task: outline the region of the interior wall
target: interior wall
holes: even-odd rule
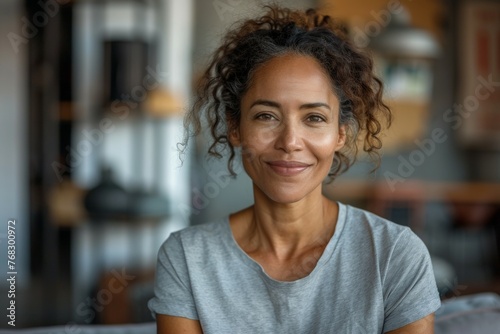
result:
[[[0,274],[0,286],[7,286],[7,280],[7,222],[12,219],[16,219],[15,232],[16,258],[15,263],[17,273],[16,282],[18,287],[26,284],[29,280],[29,248],[28,181],[27,130],[26,79],[26,65],[27,47],[26,43],[12,43],[10,38],[15,38],[13,34],[23,37],[21,30],[23,13],[23,2],[16,0],[5,0],[0,3],[0,62],[0,100],[2,104],[0,112],[0,249],[0,263],[2,263],[2,270]],[[1,301],[7,300],[2,296]]]
[[[500,133],[497,132],[496,137],[490,136],[490,139],[482,140],[480,145],[476,145],[468,152],[468,156],[470,169],[470,178],[477,181],[490,182],[500,182],[500,154],[499,143]],[[468,78],[473,77],[478,68],[465,68],[466,64],[470,64],[468,61],[475,52],[477,48],[471,48],[466,46],[462,39],[457,38],[457,50],[461,55],[465,54],[462,61],[458,64],[460,72],[459,80],[468,80]],[[489,58],[492,62],[489,67],[491,71],[492,81],[498,83],[500,80],[500,62],[498,62],[500,50],[500,39],[497,34],[491,34],[490,40],[491,44]],[[498,6],[499,0],[461,0],[456,2],[464,9],[471,5],[478,4],[487,6],[494,3]],[[496,106],[490,105],[489,108],[493,108],[497,115],[500,108],[500,100],[497,87],[489,98]],[[461,95],[461,99],[470,92],[477,83],[469,80],[468,85],[460,85],[457,87]],[[458,20],[464,20],[463,16],[464,12],[458,11]],[[459,22],[457,26],[457,31],[463,31],[463,25]],[[498,19],[498,8],[496,22],[497,27],[500,26],[500,19]],[[472,129],[464,127],[464,133]],[[471,120],[473,125],[476,121]],[[495,11],[490,14],[495,15]],[[495,122],[495,119],[489,121]],[[492,41],[496,38],[496,42]]]

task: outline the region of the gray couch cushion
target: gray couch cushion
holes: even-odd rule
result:
[[[449,300],[443,302],[441,308],[436,312],[435,327],[435,334],[463,333],[466,334],[500,334],[500,296],[493,293],[484,293],[473,295],[460,297]]]
[[[9,333],[16,334],[156,334],[156,326],[155,322],[149,322],[147,323],[120,325],[72,325],[48,327],[41,327],[30,329],[0,330],[0,334],[5,334]]]

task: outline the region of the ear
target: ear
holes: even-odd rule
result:
[[[237,126],[230,124],[229,123],[228,139],[230,143],[233,147],[237,147],[241,146],[240,134],[239,129]]]
[[[339,126],[339,133],[336,148],[335,150],[337,151],[339,150],[345,145],[347,137],[347,129],[345,124]]]

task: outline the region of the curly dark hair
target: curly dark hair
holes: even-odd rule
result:
[[[373,73],[373,61],[368,55],[358,49],[348,40],[346,30],[326,15],[322,15],[312,8],[306,11],[293,10],[274,6],[266,6],[267,12],[261,17],[240,22],[226,34],[221,45],[214,53],[210,63],[199,83],[197,91],[197,98],[184,120],[186,132],[184,140],[181,144],[185,150],[190,137],[199,135],[205,125],[209,126],[213,140],[208,150],[210,156],[222,158],[225,149],[229,149],[228,170],[234,177],[233,162],[236,152],[228,139],[229,131],[240,124],[240,105],[242,97],[249,87],[252,76],[258,67],[275,57],[290,53],[313,57],[322,67],[332,82],[332,86],[340,103],[339,123],[346,128],[346,143],[342,151],[336,152],[329,175],[332,180],[347,169],[355,162],[360,145],[370,155],[377,169],[380,163],[380,156],[378,152],[382,145],[379,135],[385,122],[388,127],[392,118],[390,108],[382,101],[383,87],[381,82]]]

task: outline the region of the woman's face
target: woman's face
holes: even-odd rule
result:
[[[343,128],[339,129],[339,102],[332,89],[332,84],[318,63],[311,57],[292,54],[274,58],[262,65],[255,71],[250,86],[241,101],[241,115],[239,127],[232,130],[229,137],[232,145],[242,147],[242,158],[244,167],[257,189],[272,200],[281,203],[292,203],[300,200],[315,190],[320,191],[322,182],[328,174],[336,151],[344,145],[345,135]]]

